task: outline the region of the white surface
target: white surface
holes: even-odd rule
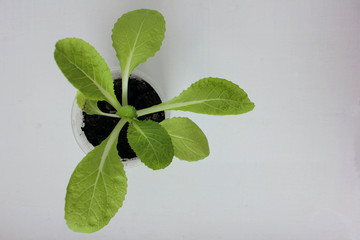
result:
[[[333,1],[329,0],[258,1],[250,0],[196,1],[192,0],[172,1],[129,1],[58,1],[0,0],[0,37],[1,117],[0,156],[2,165],[0,169],[0,239],[163,239],[184,240],[241,239],[262,240],[277,239],[316,240],[360,240],[360,126],[360,80],[360,2],[356,0]],[[195,81],[205,76],[223,77],[233,81],[246,90],[257,106],[253,112],[241,116],[218,117],[176,112],[172,115],[190,116],[206,133],[210,144],[211,156],[195,164],[176,160],[165,170],[155,172],[142,166],[128,170],[128,192],[124,205],[106,228],[92,235],[74,233],[68,229],[63,218],[64,198],[68,181],[74,168],[84,155],[73,137],[70,122],[70,112],[75,90],[64,78],[53,60],[54,43],[64,37],[80,37],[91,43],[103,56],[111,67],[118,66],[110,36],[113,23],[125,12],[139,8],[153,8],[161,11],[167,22],[166,38],[159,53],[139,68],[162,83],[168,98],[176,95]]]

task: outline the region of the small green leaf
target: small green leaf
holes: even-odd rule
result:
[[[174,156],[182,160],[193,161],[197,161],[203,159],[209,155],[209,148],[207,139],[205,135],[199,127],[191,120],[187,118],[183,117],[174,117],[176,118],[166,119],[160,123],[167,131],[171,138],[172,143],[174,148]]]
[[[147,59],[155,55],[155,54],[160,48],[165,35],[165,21],[163,16],[158,11],[146,9],[141,9],[129,12],[121,16],[116,22],[112,31],[113,46],[115,50],[121,66],[123,83],[122,87],[123,91],[122,99],[123,105],[127,105],[127,80],[131,72],[140,64],[146,62]]]
[[[65,208],[65,218],[70,229],[77,232],[82,232],[89,233],[97,231],[105,226],[116,213],[124,201],[127,190],[127,180],[123,166],[116,147],[120,130],[127,121],[121,119],[115,128],[108,138],[86,155],[84,159],[79,163],[72,175],[69,183],[67,189]]]
[[[73,86],[83,93],[87,99],[96,100],[106,100],[117,109],[121,107],[114,93],[114,87],[111,73],[105,61],[95,49],[95,48],[83,40],[75,38],[67,38],[57,41],[55,49],[54,56],[57,64],[65,76]]]
[[[95,114],[99,114],[100,116],[103,112],[98,108],[97,103],[99,101],[95,100],[90,100],[85,97],[79,90],[76,97],[78,106],[81,110],[90,115]]]
[[[150,113],[167,110],[179,110],[212,115],[235,115],[245,113],[251,111],[254,107],[254,103],[250,101],[246,93],[237,85],[227,80],[219,78],[213,78],[205,78],[198,81],[193,84],[187,89],[183,91],[180,95],[168,101],[152,107],[138,111],[138,116],[142,116]]]
[[[114,114],[107,113],[103,112],[99,109],[97,103],[99,102],[96,100],[90,100],[85,97],[79,90],[76,97],[78,107],[84,112],[90,115],[95,115],[93,114],[99,115],[111,117],[120,118],[118,115]]]
[[[145,121],[132,121],[129,126],[127,135],[129,143],[132,148],[143,163],[150,168],[154,170],[162,169],[168,166],[171,162],[174,155],[174,151],[169,134],[167,132],[159,123],[149,120]]]

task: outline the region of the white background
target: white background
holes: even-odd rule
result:
[[[1,103],[0,138],[0,239],[79,239],[216,240],[220,239],[281,240],[360,240],[360,126],[360,2],[356,0],[277,0],[258,1],[250,0],[194,1],[145,0],[63,1],[0,0],[0,99]],[[68,229],[63,218],[64,199],[68,181],[74,168],[84,155],[75,142],[70,125],[70,111],[76,91],[61,74],[52,57],[56,40],[66,37],[80,37],[91,43],[103,56],[111,68],[119,67],[110,37],[113,24],[123,13],[140,8],[151,8],[161,11],[167,22],[166,38],[159,53],[138,68],[155,79],[162,85],[168,100],[197,80],[207,76],[223,77],[236,83],[245,90],[256,105],[254,111],[244,115],[220,117],[174,112],[170,115],[190,116],[203,130],[209,139],[211,155],[203,161],[190,163],[175,159],[166,170],[152,171],[144,166],[128,169],[128,193],[123,206],[107,227],[94,234],[75,233]]]

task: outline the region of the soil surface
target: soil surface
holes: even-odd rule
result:
[[[89,115],[83,112],[84,120],[84,126],[82,128],[89,142],[94,146],[98,145],[109,136],[119,120],[119,118],[115,118],[97,115]],[[160,97],[152,87],[148,83],[141,79],[130,76],[128,87],[128,104],[135,107],[138,110],[142,109],[161,103]],[[128,127],[128,122],[122,129],[119,135],[119,140],[117,146],[119,155],[123,160],[135,157],[137,156],[128,143],[126,136]],[[152,121],[160,122],[165,119],[165,114],[164,111],[146,115],[138,118],[140,120],[154,120]],[[121,104],[122,92],[122,83],[121,79],[114,79],[114,83],[115,95]],[[110,104],[105,101],[99,101],[98,104],[99,109],[107,113],[116,113],[116,111]]]

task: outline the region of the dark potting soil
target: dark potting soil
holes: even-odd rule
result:
[[[94,146],[98,145],[109,136],[119,120],[119,118],[115,118],[97,115],[89,115],[83,112],[84,120],[84,125],[82,128],[89,142]],[[138,110],[150,107],[157,104],[161,103],[161,99],[154,89],[145,81],[130,76],[128,87],[128,104],[135,107]],[[119,140],[117,146],[119,155],[123,160],[135,157],[137,156],[130,146],[127,140],[126,134],[127,136],[128,122],[122,129],[119,135]],[[165,119],[165,114],[164,111],[142,116],[137,119],[142,120],[152,120],[158,122],[160,122]],[[122,83],[121,79],[114,79],[114,88],[117,99],[121,102],[122,94]],[[116,111],[110,104],[105,101],[99,101],[98,104],[99,109],[107,113],[116,113]]]

